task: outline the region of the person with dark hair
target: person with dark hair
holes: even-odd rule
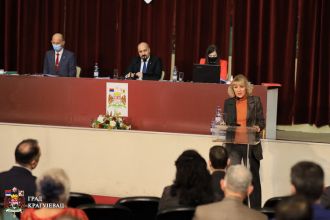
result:
[[[323,192],[324,188],[324,172],[320,165],[313,162],[307,161],[302,161],[295,164],[291,169],[291,183],[293,187],[293,194],[304,196],[312,205],[313,211],[313,219],[317,220],[330,219],[330,210],[325,209],[320,203],[320,198]]]
[[[43,73],[49,75],[55,75],[65,77],[76,77],[76,59],[74,53],[64,48],[65,44],[65,40],[63,34],[59,33],[55,33],[52,37],[51,43],[53,48],[52,50],[48,50],[45,55],[44,60]]]
[[[235,220],[239,219],[250,220],[265,220],[268,218],[263,214],[250,208],[243,204],[243,200],[253,191],[253,186],[251,185],[252,177],[251,173],[245,166],[241,165],[231,165],[227,170],[225,177],[221,182],[221,186],[225,194],[225,198],[221,201],[210,204],[202,205],[197,207],[194,216],[193,220]]]
[[[220,58],[220,54],[216,45],[212,44],[211,45],[210,44],[206,50],[205,57],[200,59],[200,64],[216,65],[220,65],[220,71],[219,75],[221,80],[226,81],[227,79],[227,66],[228,62],[225,60],[221,60]]]
[[[224,111],[226,124],[229,126],[240,126],[240,128],[249,127],[253,127],[258,134],[265,128],[265,121],[260,97],[254,96],[252,94],[253,87],[246,77],[242,74],[235,76],[228,88],[228,93],[230,97],[224,101]],[[258,144],[249,146],[249,163],[253,178],[252,183],[254,190],[250,197],[249,196],[251,208],[261,208],[261,187],[259,171],[260,167],[260,162],[263,158],[261,143]],[[247,165],[247,144],[225,144],[229,154],[231,164],[241,164],[242,158],[245,165]],[[241,133],[236,133],[235,139],[248,139],[244,136],[240,138],[239,134]],[[239,140],[243,142],[245,141]]]
[[[224,178],[225,174],[225,170],[229,162],[228,159],[228,154],[226,149],[222,146],[217,146],[217,145],[210,148],[209,155],[210,163],[209,161],[209,166],[212,176],[212,184],[213,190],[215,194],[215,198],[218,202],[219,201],[224,198],[224,193],[221,188],[220,185],[220,180]]]
[[[35,196],[36,188],[36,177],[32,175],[31,171],[37,167],[41,154],[39,145],[37,140],[33,139],[25,139],[18,144],[15,150],[15,158],[16,164],[10,170],[0,173],[0,201],[3,201],[4,195],[5,190],[10,190],[14,188],[14,187],[20,190],[24,190],[25,201],[28,196]]]
[[[313,211],[311,205],[308,200],[304,197],[299,195],[295,195],[282,200],[276,208],[276,215],[275,213],[276,220],[311,220],[313,216]]]
[[[75,217],[80,220],[88,220],[88,218],[82,210],[74,208],[68,208],[67,205],[70,193],[70,184],[69,179],[67,175],[63,169],[54,168],[47,171],[41,176],[37,180],[37,196],[41,198],[41,208],[37,209],[31,208],[24,211],[21,216],[21,220],[55,220],[63,216],[70,216]]]
[[[214,196],[211,184],[211,177],[207,169],[206,161],[204,159],[197,151],[193,150],[185,150],[179,157],[175,162],[176,170],[176,176],[174,181],[172,185],[165,187],[161,198],[159,204],[159,210],[181,206],[187,206],[194,207],[198,205],[203,204],[210,203],[214,201]]]

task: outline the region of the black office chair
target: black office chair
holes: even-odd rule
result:
[[[156,197],[140,196],[136,196],[138,197],[127,197],[119,199],[116,204],[124,206],[130,209],[132,212],[134,219],[152,220],[156,220],[155,219],[157,215],[159,202],[160,198]]]
[[[269,218],[267,219],[273,219],[275,216],[275,209],[273,208],[261,208],[256,210],[259,211],[264,214]]]
[[[195,209],[194,207],[179,207],[175,208],[165,209],[159,212],[158,212],[156,220],[190,220],[192,219],[194,215]]]
[[[85,204],[87,205],[82,205],[78,207],[80,209],[84,211],[90,220],[133,220],[133,216],[131,211],[126,207],[118,205],[112,205],[92,204]]]
[[[70,192],[70,194],[68,202],[68,207],[76,208],[77,207],[81,205],[88,204],[95,204],[95,200],[94,199],[91,195],[83,193],[74,192]]]
[[[263,208],[273,209],[277,208],[276,207],[279,203],[281,201],[284,199],[289,198],[289,196],[281,196],[279,197],[273,197],[267,200],[264,205]]]

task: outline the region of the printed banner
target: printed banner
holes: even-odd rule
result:
[[[124,117],[128,117],[128,84],[126,83],[116,83],[108,82],[106,86],[106,111],[107,115],[118,115]]]

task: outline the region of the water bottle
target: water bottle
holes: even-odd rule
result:
[[[98,78],[99,76],[99,69],[97,61],[94,66],[94,78]]]
[[[221,140],[225,140],[226,136],[226,130],[224,130],[223,125],[225,125],[225,123],[222,111],[220,107],[221,106],[217,106],[216,110],[215,121],[214,119],[215,126],[214,130],[216,130],[215,133],[219,138]]]
[[[173,82],[176,82],[177,80],[177,72],[178,74],[177,68],[178,67],[174,66],[172,78]]]

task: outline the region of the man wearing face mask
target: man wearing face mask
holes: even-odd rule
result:
[[[158,80],[161,78],[162,70],[162,64],[160,58],[157,57],[153,55],[150,55],[150,48],[148,44],[144,42],[142,42],[138,44],[138,52],[139,56],[134,58],[133,59],[131,63],[128,67],[125,73],[125,78],[130,79],[151,80]]]
[[[43,72],[44,74],[61,76],[64,77],[75,77],[76,75],[76,59],[74,55],[71,51],[64,49],[65,42],[64,37],[63,35],[59,33],[55,33],[52,37],[51,43],[52,43],[53,50],[51,50],[47,51],[45,55],[44,62]]]

